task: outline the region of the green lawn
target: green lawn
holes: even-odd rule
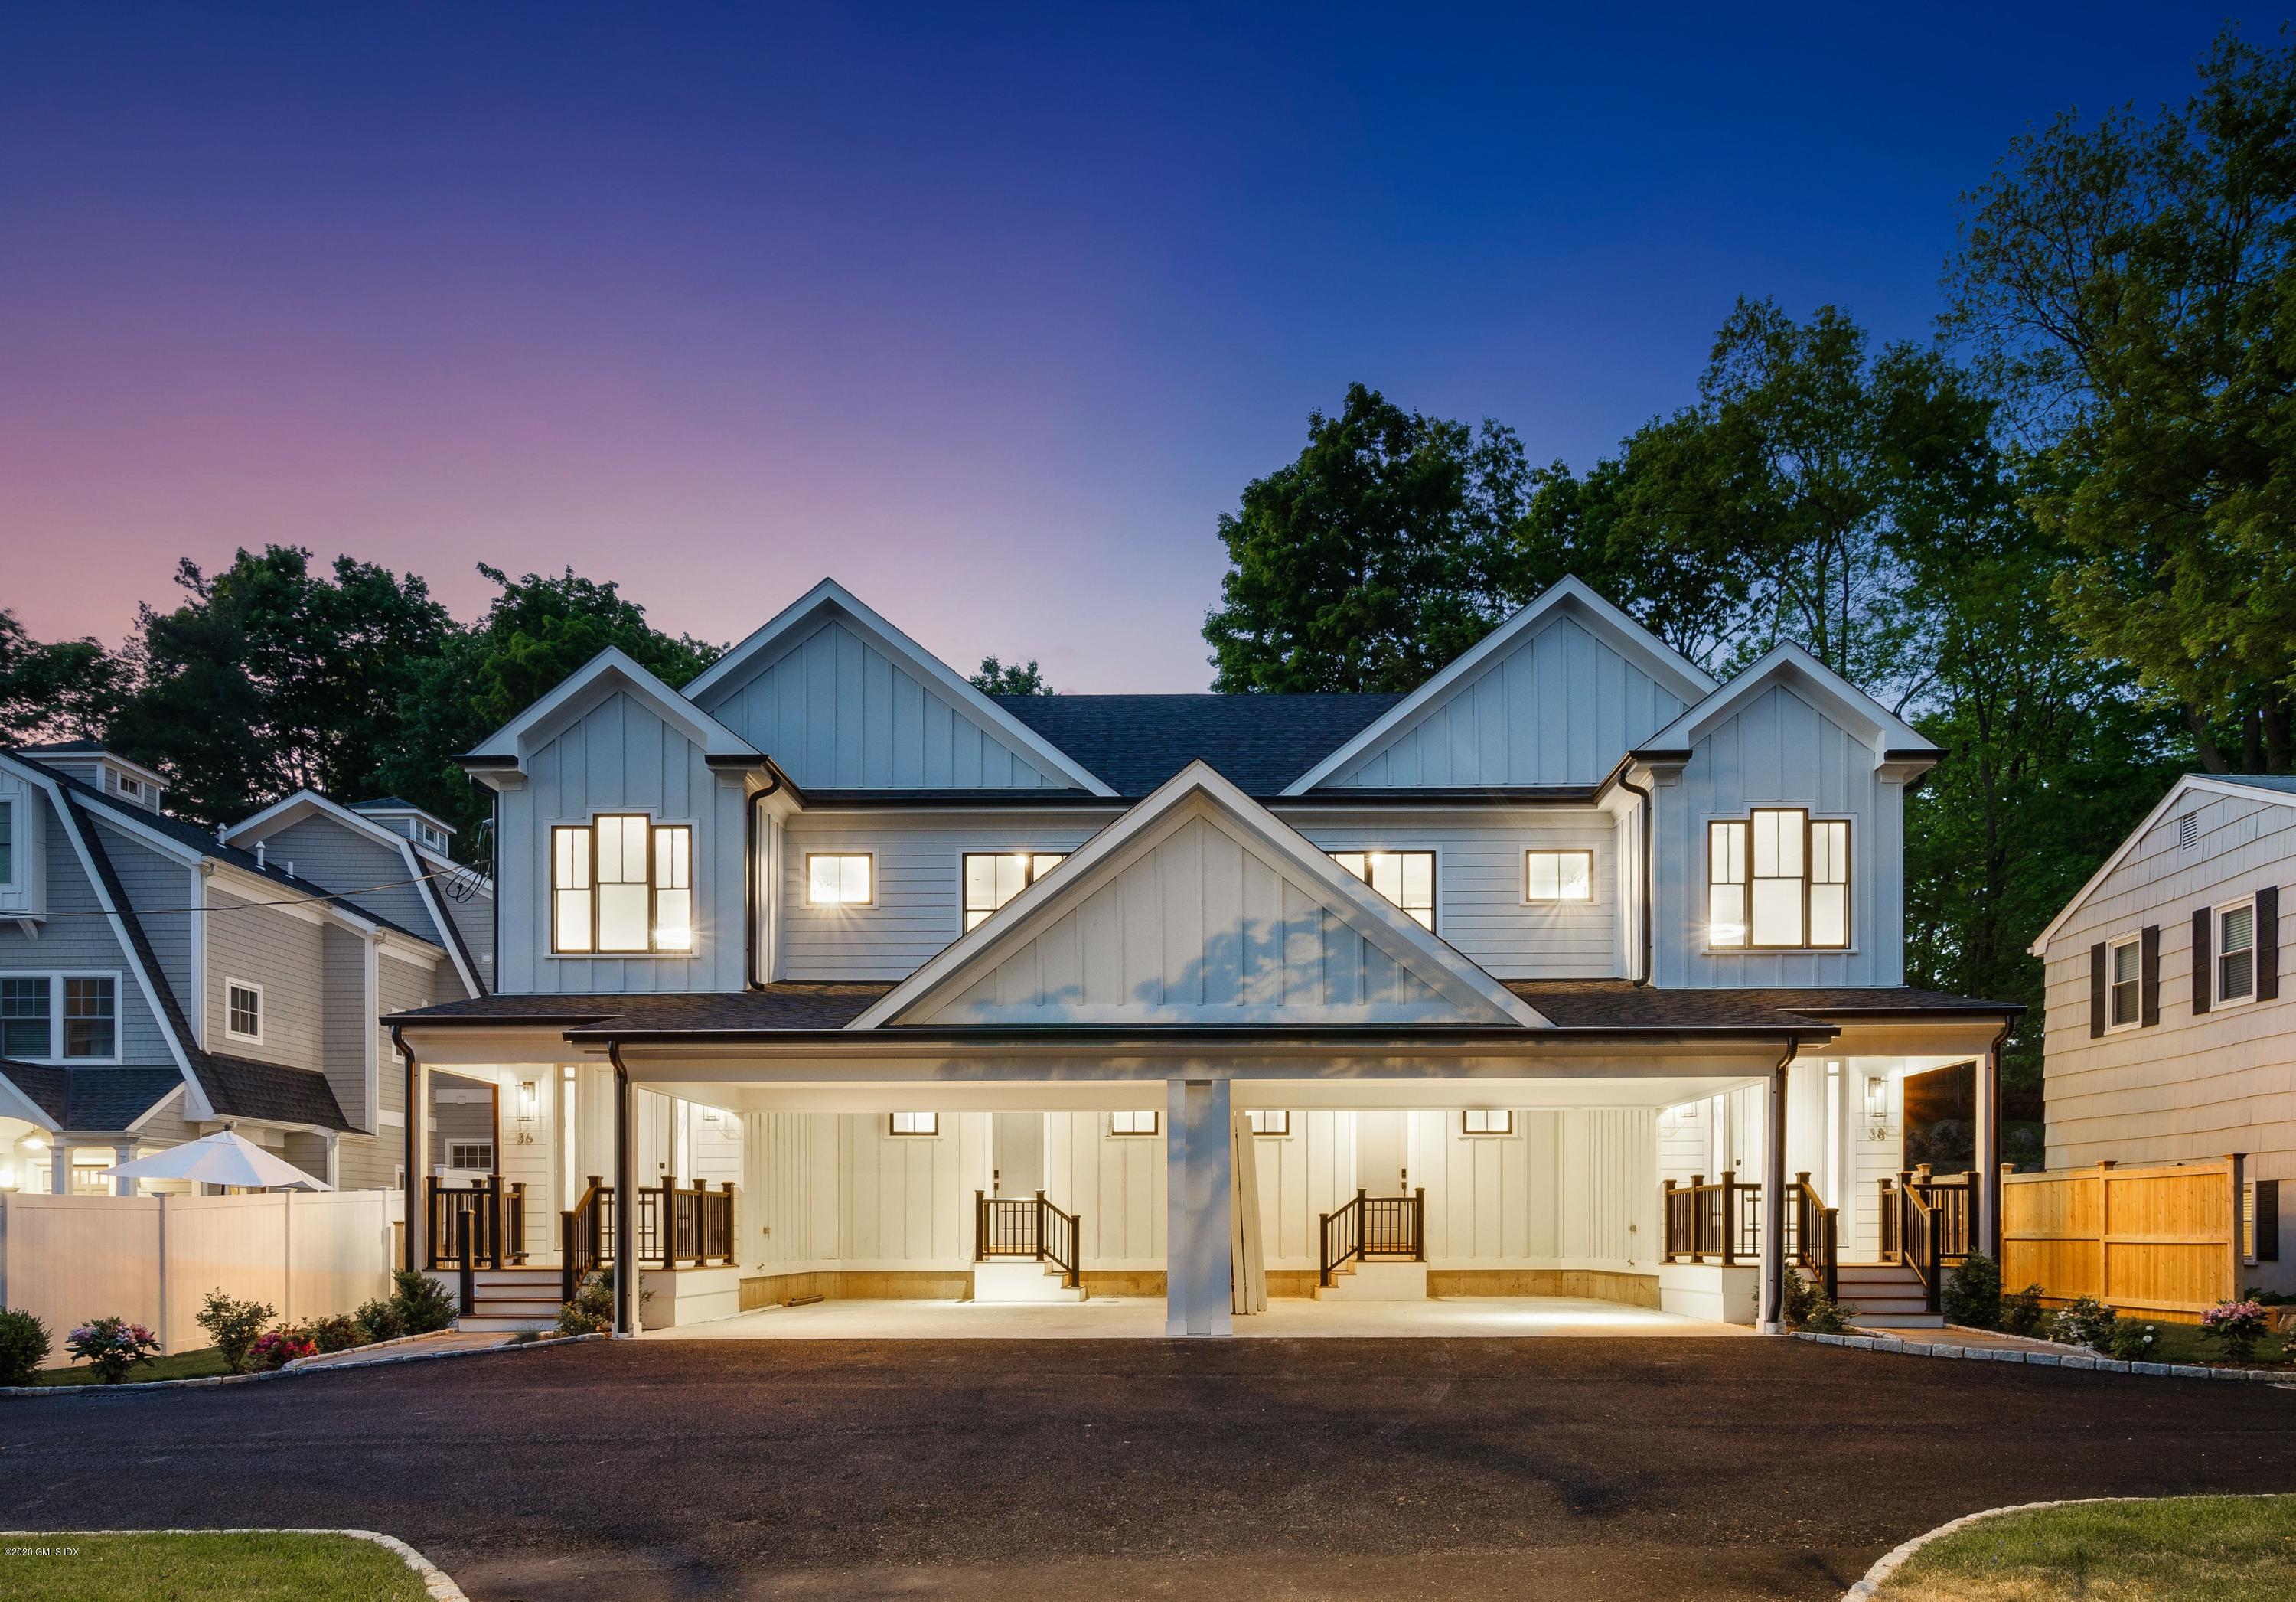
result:
[[[2204,1497],[2076,1506],[1990,1518],[1923,1549],[1881,1589],[1882,1602],[2284,1602],[2296,1593],[2296,1496],[2258,1498]]]
[[[224,1375],[229,1371],[218,1351],[211,1348],[164,1355],[130,1369],[126,1383],[168,1379],[196,1378]],[[96,1383],[96,1374],[91,1368],[68,1366],[42,1370],[36,1375],[32,1383],[43,1385],[68,1385]],[[0,1587],[0,1595],[7,1594],[4,1587]]]
[[[12,1602],[426,1602],[422,1581],[397,1555],[372,1542],[332,1535],[273,1534],[184,1534],[153,1535],[48,1534],[0,1540],[0,1594]]]
[[[2229,1364],[2221,1343],[2204,1338],[2198,1325],[2158,1322],[2153,1324],[2157,1338],[2140,1360],[2181,1364]],[[2257,1343],[2251,1360],[2237,1367],[2268,1368],[2288,1366],[2280,1351],[2289,1337],[2269,1333]]]

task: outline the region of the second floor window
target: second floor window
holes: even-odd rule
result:
[[[601,814],[589,826],[558,826],[552,828],[552,907],[554,950],[570,953],[683,952],[693,947],[692,828],[685,825],[655,825],[645,814]]]
[[[1593,873],[1593,851],[1583,850],[1533,850],[1527,852],[1526,900],[1532,902],[1590,901]]]
[[[2108,1025],[2115,1028],[2139,1023],[2141,1016],[2141,949],[2139,940],[2130,939],[2112,945],[2110,954]]]
[[[0,1056],[22,1060],[47,1058],[53,1052],[51,980],[44,976],[0,978]]]
[[[967,853],[963,857],[964,931],[969,932],[1066,858],[1064,853],[1028,852]]]
[[[226,980],[226,1032],[231,1038],[256,1043],[262,1042],[262,992],[260,987],[233,980]]]
[[[1334,861],[1431,932],[1435,926],[1435,852],[1429,850],[1333,851],[1330,854]]]
[[[1709,822],[1709,946],[1713,949],[1837,949],[1849,946],[1849,823],[1845,820],[1816,820],[1801,809],[1756,809],[1744,819]]]
[[[12,885],[14,882],[13,852],[13,834],[14,804],[12,801],[0,801],[0,885]]]
[[[21,1059],[110,1061],[119,1056],[118,980],[115,976],[37,974],[0,977],[0,1056]]]
[[[2256,967],[2254,903],[2250,900],[2217,909],[2218,941],[2216,998],[2219,1003],[2245,999],[2254,995]]]

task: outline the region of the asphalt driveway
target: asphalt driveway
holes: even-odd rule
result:
[[[1888,1357],[1791,1341],[1319,1341],[619,1343],[331,1373],[264,1385],[0,1401],[0,1504],[9,1527],[315,1525],[365,1527],[405,1537],[449,1570],[479,1602],[727,1598],[1831,1598],[1890,1545],[1956,1515],[2005,1502],[2092,1494],[2296,1490],[2296,1391]]]

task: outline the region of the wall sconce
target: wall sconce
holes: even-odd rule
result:
[[[1878,1142],[1888,1138],[1888,1095],[1886,1080],[1874,1076],[1867,1076],[1865,1080],[1865,1113],[1868,1139]]]
[[[514,1102],[514,1115],[519,1127],[518,1144],[529,1146],[532,1142],[531,1130],[538,1116],[538,1089],[535,1080],[528,1080],[517,1083]]]

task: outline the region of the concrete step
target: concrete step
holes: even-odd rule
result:
[[[1005,1261],[988,1260],[974,1263],[973,1301],[980,1302],[1018,1302],[1035,1303],[1080,1302],[1087,1299],[1084,1286],[1066,1286],[1060,1272],[1032,1258]]]
[[[481,1315],[457,1319],[454,1326],[457,1330],[476,1333],[547,1332],[554,1327],[554,1312],[551,1318],[502,1317]]]
[[[473,1300],[474,1317],[534,1318],[554,1320],[562,1303],[554,1298],[517,1297],[477,1298]]]
[[[1942,1315],[1925,1311],[1867,1313],[1860,1311],[1852,1313],[1853,1325],[1876,1328],[1901,1329],[1916,1328],[1942,1328],[1946,1325]]]
[[[1864,1317],[1868,1315],[1925,1313],[1929,1311],[1926,1298],[1921,1296],[1901,1297],[1863,1297],[1854,1298],[1844,1296],[1838,1304],[1852,1317]]]
[[[1334,1275],[1333,1285],[1316,1287],[1315,1295],[1317,1300],[1397,1302],[1426,1300],[1426,1264],[1423,1261],[1372,1259],[1351,1263]]]

